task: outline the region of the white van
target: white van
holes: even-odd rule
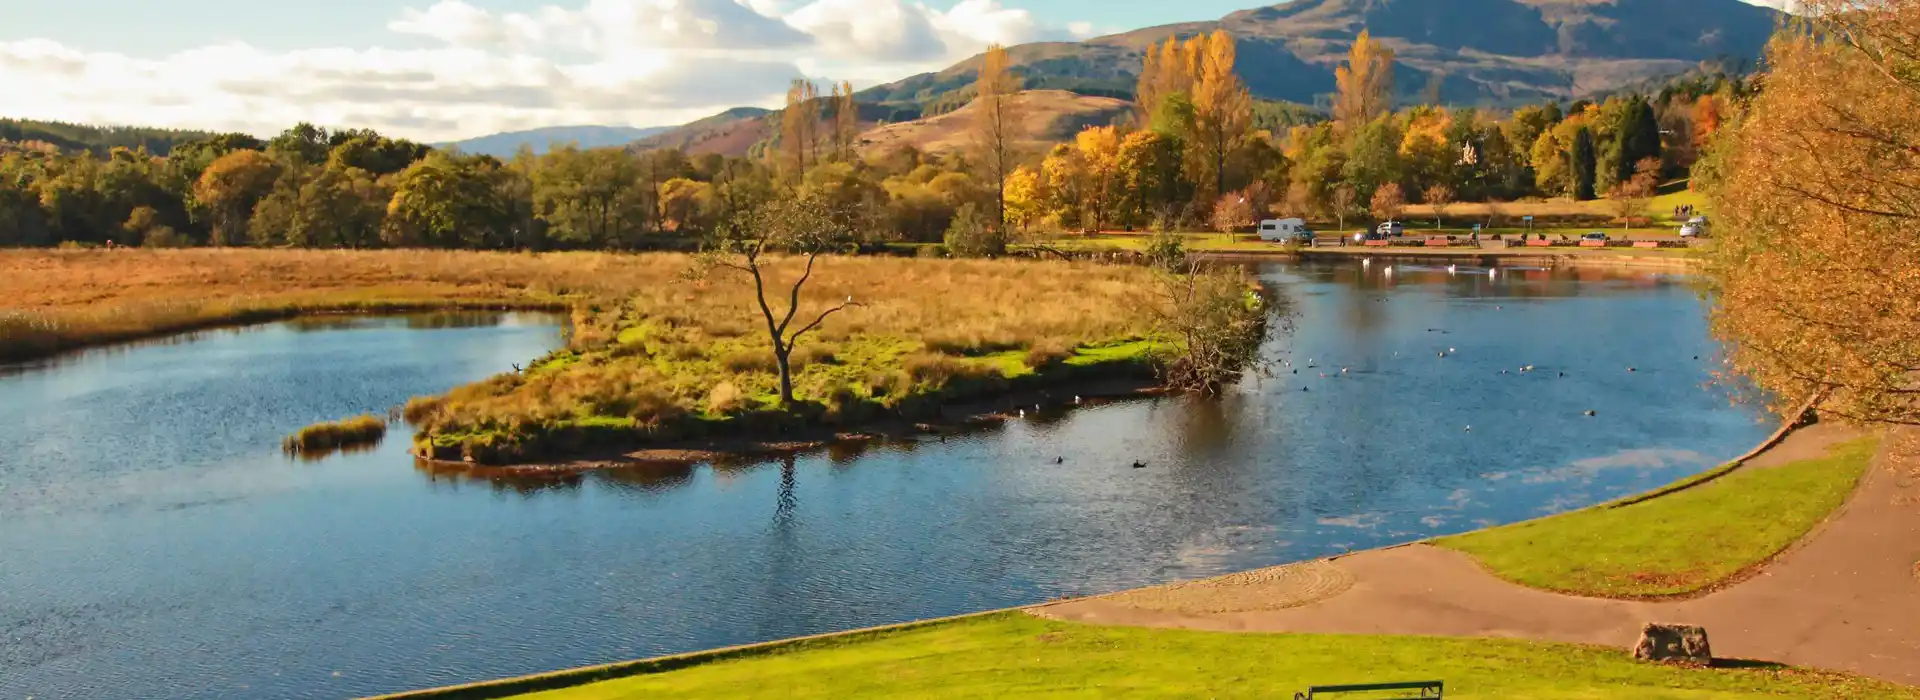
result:
[[[1305,221],[1300,218],[1287,218],[1289,219],[1266,220],[1261,222],[1259,229],[1260,238],[1264,241],[1275,242],[1289,242],[1302,239],[1311,240],[1313,233],[1306,225]]]

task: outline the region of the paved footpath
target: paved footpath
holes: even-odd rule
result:
[[[1704,625],[1717,657],[1763,660],[1846,672],[1920,686],[1920,491],[1920,427],[1892,430],[1851,500],[1815,532],[1748,579],[1703,597],[1670,602],[1623,601],[1578,597],[1521,587],[1487,574],[1469,555],[1429,545],[1417,544],[1207,580],[1058,603],[1038,609],[1036,615],[1081,622],[1236,631],[1392,634],[1518,638],[1631,647],[1645,622]],[[1840,437],[1824,429],[1798,432],[1779,448],[1796,455]],[[1758,460],[1747,468],[1766,468]]]

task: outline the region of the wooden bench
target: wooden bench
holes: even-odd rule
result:
[[[1524,242],[1527,247],[1551,247],[1552,241],[1541,239],[1531,239]]]
[[[1607,241],[1599,240],[1580,240],[1579,246],[1585,248],[1603,248],[1607,247]]]
[[[1660,247],[1660,243],[1656,241],[1638,241],[1633,243],[1632,247],[1640,249],[1656,249]]]
[[[1343,685],[1313,686],[1304,692],[1295,694],[1294,700],[1309,700],[1330,695],[1350,693],[1367,693],[1393,691],[1418,691],[1419,695],[1406,695],[1393,698],[1383,698],[1379,700],[1421,700],[1442,699],[1443,681],[1423,681]]]
[[[1391,244],[1389,240],[1368,240],[1364,242],[1364,246],[1369,247],[1385,247]]]
[[[1424,245],[1428,247],[1447,247],[1452,245],[1454,241],[1444,238],[1429,238],[1425,240]]]

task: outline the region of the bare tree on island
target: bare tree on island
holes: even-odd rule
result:
[[[803,289],[813,276],[819,256],[852,251],[854,241],[844,220],[826,201],[810,195],[768,201],[747,209],[720,226],[698,258],[691,273],[698,278],[715,269],[737,273],[752,280],[757,307],[765,323],[778,374],[781,406],[794,405],[790,359],[792,352],[805,335],[819,328],[833,314],[861,305],[852,297],[824,307],[806,323],[795,330],[794,323],[799,319]],[[797,264],[801,259],[805,262],[800,274],[789,283],[776,278],[775,269]],[[775,306],[781,296],[786,296],[784,311],[776,311]]]

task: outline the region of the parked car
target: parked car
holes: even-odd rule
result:
[[[1705,216],[1698,216],[1692,218],[1680,228],[1679,235],[1683,238],[1701,238],[1708,237],[1709,233],[1709,222]]]
[[[1384,237],[1396,237],[1404,235],[1405,231],[1404,225],[1399,222],[1389,221],[1379,224],[1376,229],[1376,233]]]
[[[1584,234],[1581,238],[1582,241],[1599,241],[1604,242],[1609,240],[1608,235],[1603,232],[1598,231],[1594,231]]]
[[[1313,240],[1313,232],[1307,228],[1305,221],[1299,218],[1267,220],[1261,222],[1259,228],[1259,234],[1262,241],[1277,242],[1298,242],[1304,237],[1308,245]]]

